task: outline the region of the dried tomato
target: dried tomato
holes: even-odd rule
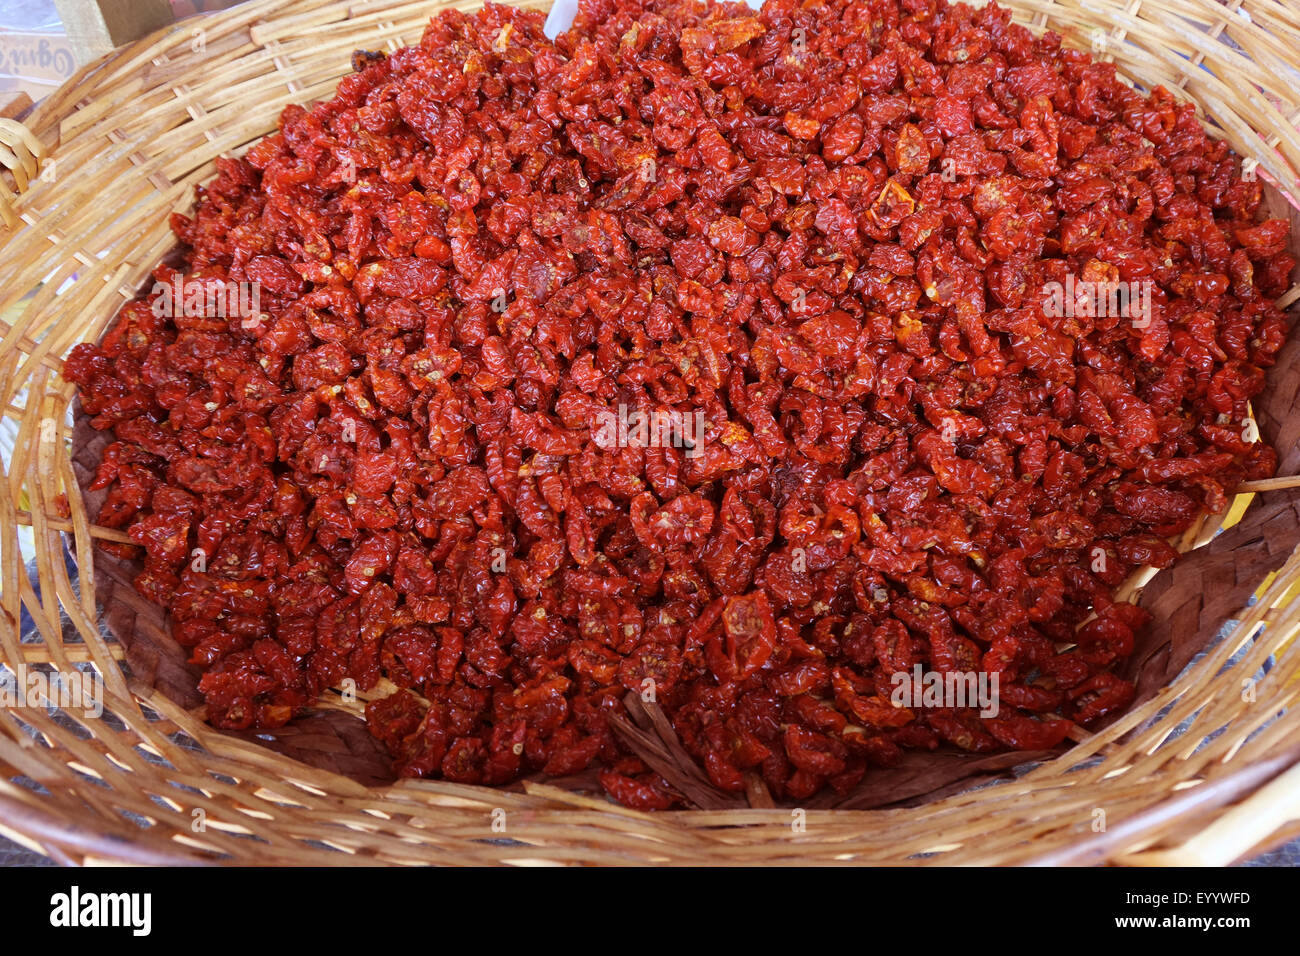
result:
[[[419,45],[357,57],[332,100],[284,109],[277,132],[219,167],[190,216],[173,217],[184,269],[159,265],[155,290],[127,306],[99,345],[74,348],[64,367],[95,427],[114,431],[92,487],[108,491],[98,522],[126,530],[143,565],[136,587],[169,610],[176,640],[192,650],[212,723],[232,728],[280,726],[346,677],[369,689],[385,677],[400,689],[365,709],[401,774],[500,785],[527,773],[576,774],[593,765],[613,798],[642,810],[679,806],[684,798],[618,742],[610,722],[629,691],[654,700],[717,788],[738,792],[756,772],[780,799],[805,800],[826,786],[843,793],[908,749],[1045,749],[1130,703],[1134,687],[1114,674],[1147,625],[1145,613],[1111,596],[1135,567],[1172,563],[1171,537],[1277,463],[1248,418],[1287,328],[1274,304],[1293,272],[1285,221],[1262,218],[1260,184],[1163,88],[1145,96],[1051,32],[1035,37],[1001,9],[927,0],[768,0],[760,11],[680,0],[583,0],[573,29],[548,42],[538,11],[493,6],[436,16]],[[978,703],[895,699],[916,674],[998,677],[998,714]],[[240,314],[177,307],[174,292],[255,289],[258,307]]]

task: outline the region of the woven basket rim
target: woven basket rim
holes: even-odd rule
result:
[[[93,340],[172,243],[164,212],[188,205],[194,183],[209,178],[212,156],[243,147],[267,131],[281,105],[330,95],[351,48],[415,36],[435,9],[475,9],[476,0],[442,4],[256,0],[230,10],[188,19],[86,66],[31,113],[22,132],[0,130],[0,140],[39,168],[72,167],[79,176],[35,182],[8,203],[21,224],[0,233],[0,309],[9,309],[45,278],[0,347],[7,418],[19,426],[19,445],[0,491],[0,599],[11,619],[0,631],[0,662],[94,665],[106,678],[106,708],[121,727],[75,718],[67,726],[41,713],[0,712],[0,831],[61,861],[232,862],[753,862],[833,860],[982,863],[1231,860],[1290,835],[1296,827],[1242,828],[1241,821],[1272,805],[1300,759],[1300,718],[1296,714],[1300,609],[1292,585],[1300,580],[1300,497],[1288,484],[1267,490],[1232,531],[1207,544],[1214,526],[1200,528],[1202,550],[1147,587],[1199,632],[1241,609],[1241,624],[1178,680],[1095,736],[1012,779],[943,796],[923,809],[809,810],[795,832],[789,808],[672,811],[648,817],[548,783],[529,783],[523,792],[405,780],[377,790],[212,729],[119,664],[123,648],[100,632],[95,574],[83,594],[50,557],[65,535],[80,568],[92,568],[93,542],[106,536],[91,527],[66,438],[71,388],[57,377],[61,357],[77,341]],[[1230,10],[1210,0],[1172,0],[1136,11],[1116,0],[1015,0],[1004,4],[1032,26],[1057,28],[1069,44],[1104,28],[1108,52],[1144,86],[1172,76],[1204,109],[1206,122],[1252,159],[1280,195],[1298,197],[1300,83],[1287,84],[1285,52],[1300,48],[1300,15],[1274,0],[1244,0]],[[38,557],[39,596],[15,561],[18,527],[28,527],[48,553]],[[1224,678],[1259,672],[1272,657],[1254,710],[1233,706]],[[1261,428],[1279,444],[1299,416],[1260,410]],[[1201,602],[1202,581],[1237,576],[1226,603]],[[1237,93],[1218,76],[1232,69],[1260,84],[1260,94]],[[26,607],[42,640],[20,644],[14,624]],[[1091,813],[1102,798],[1112,826],[1093,833]],[[1266,571],[1277,571],[1268,590],[1248,609],[1245,604]],[[494,809],[510,820],[504,846],[490,826]],[[198,29],[205,35],[201,67],[186,56]],[[106,187],[117,202],[110,216],[94,200]],[[214,823],[201,834],[191,828],[194,809]],[[119,262],[99,259],[95,243],[122,253]],[[1167,735],[1184,718],[1192,723],[1182,737]],[[39,783],[48,793],[38,796],[17,779]],[[1295,406],[1300,385],[1286,379]]]

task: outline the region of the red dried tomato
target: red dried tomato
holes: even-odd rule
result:
[[[193,650],[212,722],[233,728],[278,726],[346,677],[369,689],[384,675],[402,690],[367,707],[367,719],[405,774],[498,785],[525,773],[572,774],[599,763],[601,785],[629,807],[668,808],[682,797],[619,744],[608,723],[627,692],[651,693],[716,786],[738,792],[752,770],[783,799],[848,788],[908,748],[1041,749],[1129,704],[1134,689],[1112,673],[1146,625],[1145,611],[1112,601],[1113,588],[1136,566],[1174,561],[1167,538],[1274,466],[1274,453],[1251,436],[1247,409],[1285,336],[1274,304],[1293,270],[1284,221],[1260,220],[1261,188],[1167,91],[1137,94],[1107,65],[1012,23],[1006,10],[927,0],[770,0],[759,10],[667,0],[584,0],[574,30],[547,42],[539,12],[498,7],[439,15],[416,47],[359,56],[329,102],[284,110],[278,132],[219,166],[191,217],[174,217],[185,269],[157,268],[160,289],[125,307],[102,343],[75,348],[65,366],[95,427],[114,431],[93,487],[109,489],[99,522],[127,529],[144,564],[136,586],[169,610],[176,639]],[[895,677],[917,668],[943,676],[985,672],[1001,679],[996,717],[976,706],[894,702]],[[161,288],[217,290],[254,282],[261,299],[252,315],[168,308]]]

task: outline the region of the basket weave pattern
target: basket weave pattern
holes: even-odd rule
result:
[[[0,707],[0,831],[61,861],[304,863],[382,862],[745,863],[853,861],[867,863],[1228,862],[1300,833],[1300,646],[1300,492],[1280,481],[1255,497],[1238,522],[1215,538],[1216,517],[1183,541],[1193,551],[1173,568],[1131,586],[1157,622],[1128,665],[1139,686],[1138,704],[1119,720],[1058,754],[985,756],[951,771],[908,762],[834,810],[720,803],[701,790],[694,810],[645,815],[611,805],[577,780],[532,782],[508,791],[430,781],[391,781],[387,762],[356,716],[360,704],[331,696],[317,713],[273,734],[236,736],[206,726],[193,678],[160,612],[131,588],[129,568],[98,551],[96,541],[128,539],[90,522],[99,504],[81,492],[105,439],[74,420],[73,388],[60,377],[63,356],[78,342],[95,341],[174,245],[167,215],[189,209],[195,185],[213,176],[215,157],[238,152],[273,129],[283,106],[329,97],[355,49],[382,49],[417,40],[429,16],[443,8],[475,9],[480,3],[259,0],[220,14],[193,18],[84,68],[20,126],[0,126],[0,162],[16,171],[0,191],[0,334],[0,413],[18,428],[17,446],[0,483],[0,659],[8,668],[94,669],[105,681],[103,716],[33,707]],[[1300,202],[1300,12],[1286,0],[1008,0],[1017,19],[1111,60],[1142,88],[1161,84],[1199,104],[1211,132],[1257,163],[1276,213]],[[1279,448],[1282,476],[1300,473],[1300,344],[1290,342],[1255,409],[1262,436]],[[669,747],[648,713],[623,733],[670,761]],[[35,576],[25,570],[17,541],[26,526],[36,541]],[[1227,619],[1239,621],[1221,641],[1212,642]],[[1040,757],[1012,778],[1007,769]]]

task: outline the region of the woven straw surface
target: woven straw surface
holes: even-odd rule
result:
[[[272,129],[282,107],[328,96],[354,51],[415,41],[432,12],[478,3],[261,1],[183,23],[88,66],[21,124],[0,125],[0,162],[14,172],[0,189],[0,313],[16,317],[0,327],[0,413],[18,430],[14,453],[0,484],[0,659],[9,668],[93,669],[104,678],[104,715],[36,707],[0,707],[0,831],[60,861],[303,863],[393,862],[734,863],[1231,862],[1300,833],[1300,648],[1300,493],[1292,480],[1259,483],[1235,503],[1232,527],[1215,537],[1223,516],[1207,520],[1182,542],[1192,552],[1173,568],[1128,586],[1157,620],[1129,666],[1140,687],[1137,706],[1097,734],[1080,731],[1060,752],[987,757],[915,755],[836,806],[773,807],[760,789],[741,799],[717,793],[681,753],[659,713],[632,705],[622,737],[678,786],[697,809],[648,816],[613,806],[593,791],[591,777],[527,782],[512,791],[392,779],[391,769],[357,717],[361,704],[330,695],[318,712],[274,734],[233,736],[206,726],[193,672],[168,634],[165,616],[130,587],[132,569],[95,548],[124,535],[89,522],[99,503],[81,492],[105,439],[79,419],[60,361],[75,343],[95,340],[173,245],[167,214],[190,207],[194,186],[212,176],[214,157],[238,152]],[[1161,83],[1198,103],[1207,127],[1257,164],[1277,212],[1299,198],[1300,14],[1288,0],[1011,0],[1018,18],[1111,60],[1143,88]],[[1290,343],[1255,410],[1263,437],[1280,448],[1283,477],[1300,472],[1300,345]],[[24,526],[37,542],[33,574],[25,570],[17,541]],[[66,545],[81,573],[75,579],[62,556]]]

